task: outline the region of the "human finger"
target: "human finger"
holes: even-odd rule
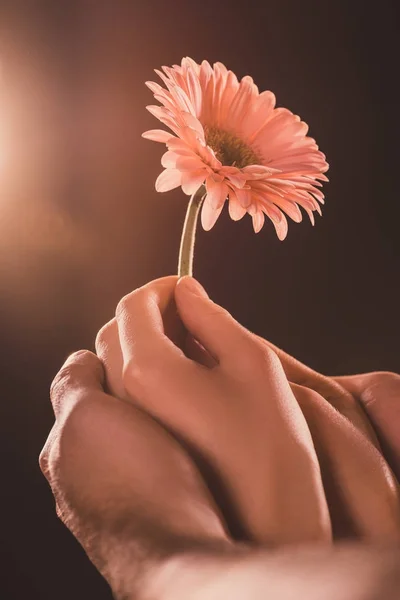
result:
[[[211,367],[215,366],[216,362],[203,347],[185,328],[178,314],[174,297],[169,291],[169,286],[177,278],[173,277],[156,280],[124,298],[125,305],[124,310],[125,314],[120,327],[126,342],[126,353],[125,362],[134,360],[134,353],[130,351],[138,340],[143,319],[149,319],[148,304],[157,313],[158,325],[158,337],[164,342],[166,337],[184,352],[185,356],[204,366]],[[134,400],[126,392],[123,373],[124,369],[124,357],[122,351],[117,318],[113,318],[101,328],[96,337],[95,345],[97,356],[101,359],[105,369],[106,389],[113,395],[121,399]],[[149,329],[155,326],[150,316]],[[132,329],[133,325],[139,330],[136,335]],[[163,358],[160,356],[158,363],[163,362]],[[135,325],[139,322],[139,328]]]
[[[104,370],[101,362],[95,354],[87,350],[80,350],[69,356],[55,377],[51,385],[50,392],[50,397],[55,415],[56,419],[63,418],[71,409],[76,402],[84,395],[103,390],[104,376]]]
[[[257,340],[225,311],[203,296],[178,291],[179,283],[176,290],[177,308],[186,328],[212,354],[222,361],[216,369],[191,369],[188,361],[182,362],[179,368],[170,367],[170,381],[163,377],[157,379],[164,384],[148,388],[155,376],[142,376],[142,390],[136,387],[138,403],[188,446],[206,470],[208,483],[223,505],[230,525],[237,538],[287,542],[301,539],[330,540],[330,524],[317,459],[307,425],[276,355]]]
[[[379,448],[379,444],[374,430],[364,412],[357,401],[349,391],[333,378],[321,374],[305,365],[270,342],[259,336],[256,336],[269,347],[275,351],[281,362],[282,366],[289,381],[296,384],[315,390],[341,414],[350,420],[353,424],[356,427],[368,437],[375,446]]]
[[[364,408],[377,434],[385,456],[400,482],[400,375],[390,372],[373,372],[359,375],[337,377],[333,378],[343,387],[356,397]]]
[[[50,397],[56,420],[51,430],[39,457],[39,464],[43,474],[51,482],[51,476],[49,466],[49,456],[53,447],[59,442],[59,433],[61,424],[65,423],[77,404],[87,398],[103,392],[104,372],[101,362],[93,353],[87,350],[80,350],[69,356],[53,380],[50,390]]]
[[[95,344],[96,353],[104,365],[106,381],[106,389],[115,396],[122,399],[127,398],[122,376],[124,363],[120,341],[117,321],[114,317],[100,329],[96,337]],[[175,301],[168,303],[162,316],[163,320],[165,335],[176,345],[181,348],[188,358],[202,365],[210,368],[216,365],[216,361],[213,358],[204,348],[185,328],[177,312]]]
[[[112,395],[122,399],[126,399],[126,391],[124,386],[122,374],[123,372],[123,357],[119,337],[117,321],[113,318],[100,329],[96,337],[95,344],[96,353],[102,362],[104,367],[105,375],[105,387]]]
[[[134,541],[142,545],[147,544],[152,552],[162,551],[161,542],[170,538],[204,540],[227,539],[226,530],[220,513],[198,471],[181,445],[158,423],[143,411],[103,392],[100,378],[87,376],[86,369],[102,363],[90,352],[80,352],[62,369],[56,379],[52,393],[58,396],[61,417],[53,428],[40,459],[41,467],[49,482],[56,499],[59,515],[85,547],[85,530],[89,530],[89,538],[111,528],[116,533],[124,522],[122,535],[135,535]]]
[[[218,363],[229,368],[246,368],[247,360],[246,348],[254,347],[251,333],[236,321],[225,309],[211,301],[204,289],[194,278],[188,276],[180,279],[176,286],[175,295],[178,311],[185,326],[192,335],[207,351],[214,359]]]
[[[184,355],[182,350],[170,339],[166,333],[163,315],[171,303],[177,278],[172,276],[154,281],[138,289],[124,297],[118,304],[116,312],[116,318],[120,343],[124,364],[124,369],[133,372],[146,370],[148,373],[154,366],[163,367],[172,361],[180,360]]]
[[[320,466],[326,496],[329,508],[335,540],[345,538],[362,539],[373,542],[400,540],[400,497],[398,485],[393,474],[381,453],[349,420],[339,413],[315,390],[292,383],[291,386],[309,427]]]

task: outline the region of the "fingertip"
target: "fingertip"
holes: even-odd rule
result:
[[[202,285],[193,277],[188,275],[180,278],[177,283],[176,288],[177,293],[180,294],[182,291],[184,294],[189,293],[199,297],[210,299],[206,291]]]
[[[75,351],[67,357],[65,361],[63,367],[71,364],[89,364],[91,360],[94,362],[99,359],[95,354],[90,351],[86,349],[80,349],[82,350]]]
[[[82,385],[91,386],[95,385],[97,387],[102,386],[104,381],[104,370],[101,360],[93,352],[86,350],[79,350],[73,353],[67,358],[54,380],[51,387],[52,392],[60,387],[60,382],[64,383],[61,387],[67,386]]]
[[[145,285],[150,286],[155,285],[158,286],[163,286],[174,287],[178,281],[179,277],[178,275],[171,275],[163,277],[154,280]]]
[[[103,391],[104,377],[104,370],[101,362],[95,354],[87,350],[79,350],[68,357],[59,371],[56,375],[50,387],[50,397],[56,418],[64,411],[66,405],[70,405],[67,400],[78,395],[101,391]]]
[[[150,297],[151,296],[155,297],[161,309],[165,309],[165,303],[168,302],[171,297],[174,293],[178,279],[179,279],[178,275],[172,275],[156,279],[149,282],[143,286],[137,289],[126,297],[127,298],[133,297],[138,294],[144,296]]]

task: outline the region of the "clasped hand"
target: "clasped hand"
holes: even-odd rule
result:
[[[56,419],[39,461],[55,495],[58,514],[75,535],[114,590],[130,588],[126,577],[139,581],[166,556],[194,548],[210,548],[229,553],[239,547],[277,547],[303,543],[328,544],[343,539],[383,542],[400,541],[399,495],[400,443],[391,418],[399,414],[400,377],[388,372],[332,379],[318,374],[240,325],[228,312],[211,301],[194,278],[165,277],[130,293],[119,302],[115,318],[101,329],[96,339],[96,355],[84,350],[70,357],[53,382],[51,393]],[[113,543],[124,549],[120,553],[109,551]]]

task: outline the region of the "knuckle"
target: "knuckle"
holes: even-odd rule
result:
[[[243,363],[246,370],[259,373],[261,372],[265,373],[266,372],[270,373],[275,371],[280,365],[279,359],[276,353],[269,347],[265,344],[261,343],[254,335],[247,336],[247,347],[243,354]]]
[[[50,388],[50,393],[51,399],[60,393],[64,393],[68,387],[75,387],[76,383],[81,380],[86,380],[88,371],[90,372],[101,369],[101,364],[97,357],[91,352],[87,350],[80,350],[70,356],[58,372],[52,382]]]
[[[400,399],[400,375],[396,373],[388,371],[383,371],[381,372],[375,372],[370,379],[370,380],[361,395],[361,400],[366,404],[370,404],[376,401],[380,398],[399,397]]]
[[[132,306],[137,299],[140,293],[140,289],[132,292],[126,295],[118,302],[115,315],[117,320],[123,318],[132,310]]]
[[[271,348],[264,344],[260,344],[257,340],[257,346],[260,357],[266,364],[271,366],[274,367],[278,364],[280,364],[280,361],[276,353]]]
[[[50,389],[50,396],[53,401],[60,395],[65,392],[67,388],[73,385],[77,374],[77,369],[79,369],[79,365],[74,364],[70,363],[62,367],[55,377],[51,384]]]
[[[39,455],[39,466],[42,473],[46,476],[47,476],[49,468],[49,451],[47,445],[45,445]]]
[[[149,362],[142,360],[140,361],[131,359],[126,363],[124,365],[122,373],[122,380],[126,391],[131,395],[135,396],[139,394],[148,386],[149,379],[153,376],[154,377],[155,373],[154,369],[150,367]]]
[[[117,320],[124,316],[124,315],[126,311],[127,303],[127,298],[125,295],[118,303],[116,307],[115,315]]]
[[[156,390],[158,395],[160,395],[165,384],[165,374],[167,366],[164,358],[158,359],[154,353],[149,356],[143,355],[133,358],[124,364],[122,372],[122,379],[124,387],[129,396],[136,399],[142,398],[148,395],[152,390]]]
[[[116,327],[116,320],[117,319],[113,318],[101,328],[97,334],[95,341],[95,347],[97,355],[105,346],[107,346],[111,338]]]
[[[396,385],[400,387],[400,374],[393,372],[387,371],[383,371],[381,372],[377,372],[376,376],[378,381],[381,382],[386,385]]]
[[[39,455],[38,460],[40,469],[45,477],[50,481],[51,479],[50,474],[50,470],[52,461],[51,459],[52,453],[57,443],[58,439],[58,429],[56,425],[54,425],[50,432],[44,445]]]
[[[290,386],[298,403],[302,410],[320,410],[321,404],[321,395],[315,390],[303,385],[295,383],[290,383]],[[326,406],[330,406],[327,403]]]
[[[88,366],[82,363],[67,363],[58,373],[52,383],[50,389],[50,397],[57,423],[61,419],[62,423],[79,405],[93,404],[94,398],[98,399],[97,388],[93,391],[88,384]],[[100,370],[103,377],[104,370],[98,358],[95,367],[99,369],[99,375],[100,377]],[[91,370],[90,375],[93,374]]]
[[[278,358],[276,353],[266,344],[262,342],[252,333],[250,341],[253,355],[259,360],[263,362],[274,364]]]

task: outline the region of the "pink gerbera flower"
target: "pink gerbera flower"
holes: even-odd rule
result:
[[[324,155],[319,149],[315,140],[306,136],[309,127],[288,109],[275,107],[275,95],[270,91],[259,92],[251,77],[246,76],[239,82],[235,74],[218,61],[212,68],[206,60],[199,65],[188,57],[183,59],[180,66],[162,67],[164,72],[156,70],[167,89],[153,82],[146,83],[162,106],[150,106],[146,108],[176,135],[158,129],[145,132],[142,137],[166,144],[168,148],[161,161],[165,169],[156,180],[156,191],[164,192],[181,186],[185,194],[192,195],[204,184],[206,195],[202,208],[201,219],[204,230],[212,229],[227,199],[229,203],[229,213],[232,219],[239,220],[247,213],[251,214],[255,233],[261,230],[266,214],[274,225],[280,241],[286,237],[288,228],[285,213],[296,222],[303,220],[299,206],[305,209],[313,225],[315,209],[321,214],[320,203],[324,202],[320,181],[329,181],[323,174],[329,168]]]

